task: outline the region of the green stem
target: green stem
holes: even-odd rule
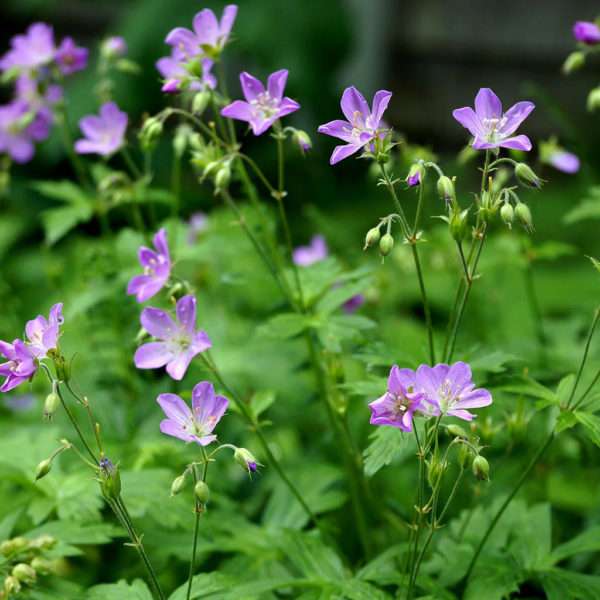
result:
[[[551,444],[554,438],[554,432],[551,432],[548,438],[538,449],[529,464],[516,483],[508,496],[494,516],[490,524],[486,530],[471,560],[465,576],[465,581],[469,580],[482,550],[495,527],[498,522],[523,484],[527,479],[530,473],[546,450]]]
[[[539,347],[540,360],[544,363],[545,353],[546,336],[544,329],[542,313],[535,287],[532,262],[527,255],[527,249],[523,246],[524,257],[526,262],[524,271],[526,292],[531,313],[533,320]]]
[[[411,247],[418,280],[425,317],[428,339],[430,363],[434,365],[436,361],[435,358],[435,353],[434,336],[432,319],[423,276],[419,255],[417,249],[416,242],[411,242]]]
[[[60,117],[61,130],[64,146],[70,161],[80,182],[84,187],[89,188],[91,187],[91,183],[89,179],[83,162],[74,149],[74,141],[69,126],[66,108],[63,103],[59,113]]]

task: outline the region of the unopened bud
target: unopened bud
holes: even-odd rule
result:
[[[453,181],[447,176],[444,175],[438,178],[437,185],[437,190],[439,195],[445,202],[449,204],[454,202],[456,197],[455,192],[455,187]]]
[[[382,236],[379,242],[379,251],[381,256],[385,256],[389,255],[392,250],[394,246],[394,239],[390,233],[387,233],[383,236]]]
[[[309,152],[312,148],[312,142],[310,137],[306,131],[295,129],[292,135],[293,141],[297,144],[303,153]]]
[[[587,107],[588,111],[593,112],[599,108],[600,108],[600,87],[596,87],[589,92],[587,99]]]
[[[205,165],[202,175],[202,179],[204,179],[214,174],[219,168],[222,162],[218,161],[212,161]]]
[[[532,230],[533,228],[532,214],[529,208],[525,203],[519,202],[516,206],[514,210],[515,216],[520,220],[524,227],[528,230]]]
[[[473,461],[472,467],[474,475],[477,479],[487,481],[489,478],[489,464],[487,460],[482,456],[478,454]]]
[[[562,70],[565,75],[568,75],[584,66],[585,62],[585,56],[583,52],[579,51],[575,51],[568,55],[562,66]]]
[[[58,355],[54,357],[54,362],[57,375],[59,380],[64,382],[68,382],[70,378],[70,370],[69,366],[62,355]]]
[[[508,202],[505,202],[502,206],[500,210],[500,215],[505,224],[510,228],[514,220],[515,212],[512,205]]]
[[[211,97],[211,92],[208,90],[202,90],[195,94],[192,103],[192,112],[198,114],[202,114],[207,107]]]
[[[163,125],[161,121],[155,117],[150,117],[145,121],[139,134],[139,138],[142,145],[145,149],[151,148],[161,136],[163,129]]]
[[[184,473],[173,480],[171,487],[171,496],[174,496],[180,493],[180,492],[184,487],[186,483],[186,477]]]
[[[173,148],[175,153],[177,157],[181,158],[185,152],[192,132],[191,128],[185,124],[179,126],[176,131],[173,140]]]
[[[58,408],[60,404],[60,398],[57,393],[53,391],[46,397],[44,405],[44,416],[47,420],[51,420],[54,414]]]
[[[228,165],[224,165],[217,172],[214,179],[216,190],[221,190],[227,188],[231,179],[231,171]]]
[[[250,473],[256,472],[259,464],[253,454],[248,450],[244,448],[236,448],[234,455],[234,460]]]
[[[451,236],[458,242],[461,242],[466,236],[468,228],[468,209],[461,211],[453,210],[449,220],[449,228]]]
[[[373,246],[379,242],[381,238],[379,227],[374,227],[368,231],[365,237],[364,247],[363,250]]]
[[[111,59],[123,56],[127,53],[127,45],[125,41],[122,37],[118,36],[114,36],[108,38],[103,41],[100,48],[102,56],[108,59]]]
[[[471,450],[469,446],[465,444],[460,444],[460,448],[459,448],[457,457],[458,463],[461,468],[465,468],[468,462],[471,457]]]
[[[41,557],[34,557],[30,563],[32,568],[38,573],[42,575],[46,575],[51,573],[54,569],[54,563],[48,560]]]
[[[437,482],[443,473],[446,465],[435,456],[433,456],[427,467],[427,473],[428,481],[431,487],[434,488]]]
[[[3,541],[0,545],[0,554],[6,557],[16,554],[25,550],[30,547],[30,541],[23,537],[16,537],[9,540]]]
[[[468,439],[468,435],[464,429],[458,425],[454,424],[452,424],[447,427],[447,430],[452,436],[457,437]]]
[[[28,543],[29,546],[40,550],[49,550],[53,548],[57,543],[57,539],[52,536],[47,534],[42,534],[44,535],[39,536]]]
[[[121,481],[118,466],[113,464],[108,458],[102,458],[100,462],[100,486],[102,493],[106,499],[114,501],[119,499],[121,490]]]
[[[9,596],[9,598],[11,594],[18,594],[22,588],[21,584],[17,578],[11,575],[10,575],[4,579],[4,590]]]
[[[20,582],[26,584],[30,584],[35,582],[37,577],[36,572],[29,564],[23,563],[17,563],[12,570],[12,576],[16,578]]]
[[[196,484],[194,488],[194,493],[198,501],[202,504],[207,504],[209,500],[210,492],[208,485],[204,481],[200,480]]]
[[[36,481],[44,477],[49,473],[51,469],[52,463],[51,459],[46,459],[39,463],[36,469],[35,479]]]
[[[542,184],[542,181],[529,166],[525,163],[519,162],[515,167],[515,175],[520,182],[524,185],[528,187],[541,188]]]
[[[405,181],[409,187],[414,187],[419,185],[422,183],[424,175],[424,167],[419,163],[415,163],[411,166]]]

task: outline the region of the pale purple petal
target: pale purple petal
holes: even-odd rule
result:
[[[385,90],[380,90],[375,93],[373,100],[373,104],[371,116],[371,127],[376,128],[378,127],[384,112],[387,108],[392,96],[392,92]]]
[[[469,393],[461,395],[461,399],[453,404],[454,407],[460,409],[485,407],[492,404],[492,397],[490,391],[483,389],[476,389]]]
[[[344,89],[341,101],[341,108],[343,113],[347,120],[352,124],[355,120],[355,114],[358,113],[362,116],[363,123],[369,117],[370,111],[367,102],[359,91],[353,86]]]
[[[452,416],[468,421],[472,421],[476,416],[466,410],[456,409],[449,409],[446,414]]]
[[[532,102],[526,101],[521,101],[512,106],[503,116],[504,125],[500,129],[500,133],[505,136],[510,136],[516,131],[519,126],[528,116],[534,109],[536,107]]]
[[[270,96],[275,99],[282,100],[288,76],[288,69],[281,69],[271,74],[268,79],[267,85],[267,89]]]
[[[227,5],[224,9],[221,19],[220,24],[220,35],[222,39],[228,37],[230,33],[238,11],[237,5]]]
[[[178,381],[183,379],[191,361],[196,353],[192,351],[185,351],[179,353],[173,357],[167,365],[166,368],[167,373],[174,379]]]
[[[160,424],[160,431],[164,434],[180,439],[186,442],[196,441],[196,436],[189,433],[179,424],[175,421],[170,419],[163,419]]]
[[[280,118],[287,115],[300,109],[300,104],[294,100],[288,97],[284,97],[279,106],[278,113],[277,117]]]
[[[152,336],[162,340],[169,340],[177,335],[179,328],[168,313],[162,310],[156,308],[148,307],[143,310],[141,314],[140,320],[143,328]]]
[[[253,116],[252,106],[247,102],[239,100],[236,100],[221,110],[221,115],[230,118],[250,122]]]
[[[194,336],[191,347],[195,354],[203,352],[211,348],[212,346],[212,342],[209,337],[207,333],[203,331],[199,331],[194,334]]]
[[[193,27],[199,44],[205,44],[211,46],[216,46],[219,35],[219,24],[213,11],[209,9],[204,9],[196,14],[193,20]]]
[[[161,342],[150,342],[139,347],[136,352],[134,358],[134,362],[137,368],[144,369],[151,369],[163,367],[172,360],[173,354],[167,343]]]
[[[342,120],[334,120],[319,126],[318,132],[327,135],[341,139],[349,143],[352,139],[352,134],[353,128],[349,122]]]
[[[192,420],[192,413],[188,405],[178,395],[170,393],[164,393],[157,396],[157,401],[168,418],[183,426]]]
[[[170,258],[169,249],[167,241],[167,236],[165,228],[161,228],[155,235],[153,239],[153,243],[156,249],[164,256],[168,259]]]
[[[206,446],[213,442],[217,440],[217,436],[215,435],[208,435],[201,437],[193,436],[193,440],[202,446]]]
[[[566,173],[573,174],[579,171],[580,167],[580,160],[575,154],[563,150],[559,150],[552,153],[548,159],[548,162],[557,169]]]
[[[455,109],[452,114],[454,118],[474,136],[476,137],[485,135],[479,118],[475,112],[471,107],[462,107],[464,108]]]
[[[600,29],[596,23],[583,21],[577,21],[573,27],[573,35],[577,41],[587,44],[592,45],[600,43]]]
[[[265,91],[264,86],[261,81],[253,76],[246,72],[242,72],[240,75],[240,79],[242,90],[244,94],[246,100],[249,102],[256,99],[258,95],[263,94]]]
[[[354,154],[363,148],[364,144],[348,144],[344,145],[339,145],[335,147],[330,158],[330,164],[334,165],[343,160]]]
[[[487,119],[500,119],[502,116],[502,103],[496,94],[489,88],[481,88],[478,93],[475,99],[475,111],[480,120]]]
[[[533,148],[530,139],[525,135],[519,135],[500,141],[499,146],[501,147],[519,150],[525,151],[529,151]]]
[[[176,310],[177,318],[187,332],[193,335],[194,334],[196,319],[196,298],[191,295],[186,295],[177,301]]]

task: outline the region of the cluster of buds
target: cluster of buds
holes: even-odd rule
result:
[[[140,144],[144,151],[150,151],[154,149],[163,132],[163,119],[159,116],[153,116],[145,119],[139,132],[138,137]]]
[[[447,433],[454,438],[454,443],[460,444],[458,459],[461,468],[466,468],[471,461],[471,468],[474,475],[477,479],[484,481],[489,480],[489,463],[479,452],[483,449],[479,444],[479,439],[458,425],[452,424],[446,427]]]
[[[211,143],[205,143],[201,139],[192,144],[193,149],[191,163],[201,172],[200,181],[201,183],[208,179],[212,180],[215,187],[215,194],[228,188],[232,175],[232,166],[233,156],[224,154],[221,149]]]

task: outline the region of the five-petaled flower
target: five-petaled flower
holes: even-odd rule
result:
[[[212,433],[217,424],[224,414],[228,406],[228,399],[215,393],[213,385],[207,381],[197,383],[192,392],[192,410],[177,394],[165,393],[158,396],[157,401],[168,418],[160,422],[161,433],[178,438],[186,442],[195,442],[202,446],[206,446],[216,440],[217,436]]]
[[[131,295],[136,295],[137,302],[143,302],[154,296],[162,289],[169,279],[171,271],[171,263],[166,231],[163,227],[155,235],[153,239],[155,250],[142,246],[138,252],[139,261],[144,270],[144,274],[135,276],[129,281],[127,293]]]
[[[525,151],[530,151],[532,146],[528,137],[524,135],[513,135],[521,124],[534,109],[535,105],[528,101],[522,101],[515,104],[504,113],[501,102],[497,95],[489,88],[481,88],[475,99],[475,110],[470,107],[455,109],[452,114],[455,119],[472,134],[474,138],[472,144],[473,149],[492,149],[501,147]]]
[[[573,27],[573,34],[576,40],[587,45],[595,45],[600,43],[600,28],[595,22],[577,21]]]
[[[79,123],[80,128],[85,138],[75,141],[75,149],[77,153],[83,154],[92,153],[104,156],[110,156],[121,148],[124,144],[128,118],[127,114],[119,109],[115,102],[108,102],[101,106],[99,115],[88,115],[81,119]]]
[[[289,71],[282,69],[269,75],[266,90],[262,82],[245,71],[240,74],[241,85],[246,101],[237,100],[222,109],[221,114],[226,117],[248,122],[253,132],[257,136],[268,130],[278,119],[299,109],[300,105],[289,97],[283,97]]]
[[[65,37],[58,48],[56,54],[56,61],[61,71],[65,75],[69,75],[86,68],[88,57],[88,49],[76,45],[74,41],[71,37]]]
[[[418,410],[424,410],[427,400],[422,392],[417,388],[415,371],[408,369],[400,369],[397,365],[393,365],[389,375],[386,393],[378,399],[370,403],[371,416],[370,423],[374,425],[389,425],[399,428],[404,431],[412,431],[413,414]]]
[[[21,339],[17,339],[11,344],[0,340],[0,353],[8,360],[0,365],[0,375],[7,377],[0,387],[0,392],[7,392],[31,378],[35,373],[37,369],[37,365],[36,358],[31,349]]]
[[[434,405],[436,414],[453,416],[469,421],[476,417],[466,409],[484,407],[492,404],[492,396],[488,390],[481,388],[476,388],[472,380],[472,372],[468,364],[460,361],[451,365],[439,364],[433,367],[426,365],[419,366],[416,372],[416,387],[425,394],[425,398]]]
[[[32,112],[27,102],[20,100],[15,100],[9,104],[0,106],[0,153],[7,153],[16,163],[25,163],[32,159],[35,151],[34,142],[43,140],[48,136],[51,116],[47,111],[41,110],[36,113]]]
[[[328,247],[324,237],[321,235],[314,235],[309,244],[305,246],[300,246],[294,249],[292,258],[295,264],[301,266],[308,266],[325,259],[328,255]]]
[[[188,63],[184,54],[177,48],[173,48],[171,56],[163,57],[157,61],[156,67],[164,79],[164,81],[161,91],[168,93],[176,93],[186,89],[194,91],[200,91],[204,89],[215,89],[217,82],[216,78],[211,71],[214,64],[213,60],[206,58],[200,59],[194,63]]]
[[[14,36],[11,40],[11,48],[0,60],[0,70],[4,71],[15,68],[21,70],[27,70],[34,69],[45,66],[54,60],[56,51],[52,26],[39,22],[30,25],[25,33]]]
[[[376,138],[385,135],[386,128],[380,127],[383,114],[388,106],[392,93],[385,90],[380,90],[375,93],[371,110],[363,95],[353,86],[345,89],[341,99],[341,109],[347,120],[334,120],[318,127],[318,132],[343,140],[346,144],[336,146],[330,158],[330,164],[333,165],[357,152],[366,146],[371,144]]]
[[[166,371],[174,380],[181,380],[184,376],[190,363],[194,356],[210,348],[212,344],[206,332],[200,330],[196,331],[196,298],[191,295],[186,295],[179,300],[176,305],[177,322],[165,311],[150,307],[143,310],[141,316],[142,327],[157,340],[143,345],[135,352],[134,361],[137,368],[144,369],[153,369],[162,367],[166,365]]]
[[[25,329],[31,351],[34,356],[38,359],[42,359],[46,357],[50,351],[57,348],[60,331],[60,327],[64,321],[62,313],[63,303],[56,303],[50,310],[48,319],[41,315],[27,322]]]

